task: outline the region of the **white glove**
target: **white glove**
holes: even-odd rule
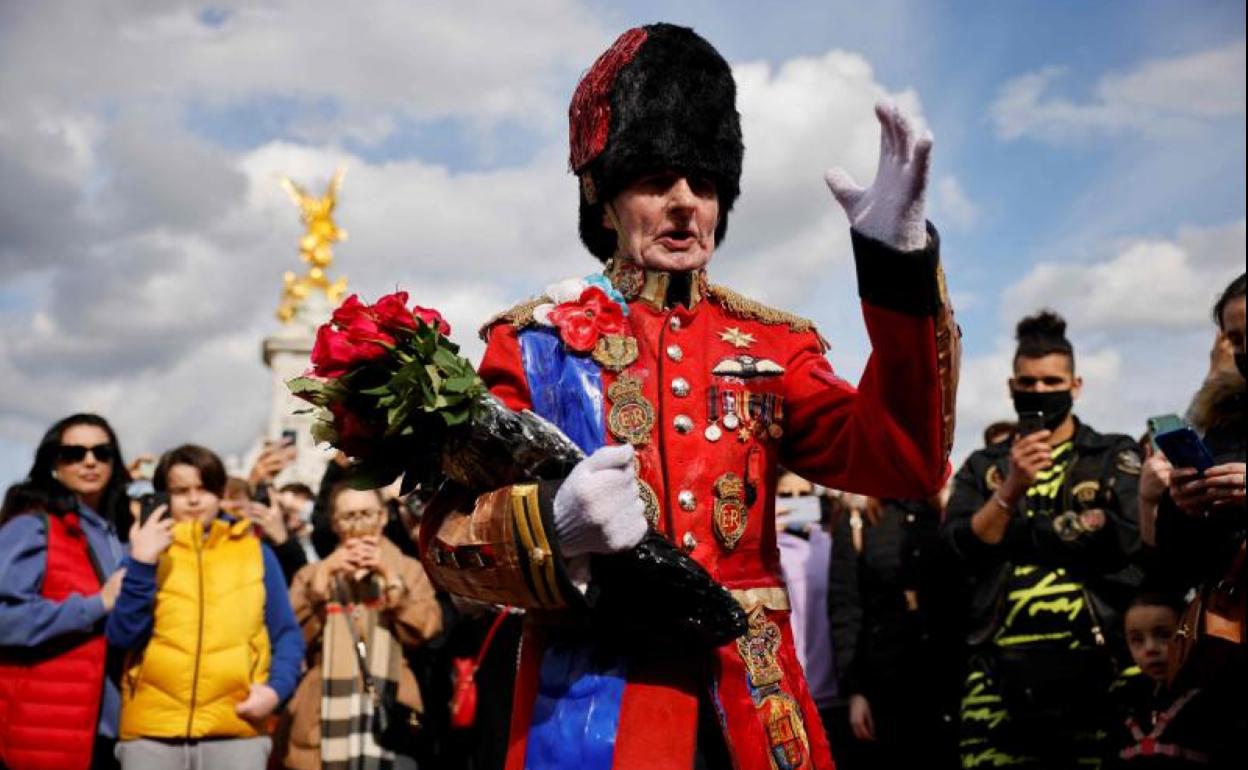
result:
[[[563,556],[569,558],[589,554],[609,554],[631,549],[643,539],[648,527],[641,498],[634,464],[635,452],[631,445],[603,446],[576,465],[555,496],[553,513],[556,532]]]
[[[825,172],[825,180],[833,195],[846,211],[851,226],[861,234],[882,242],[899,251],[914,251],[926,247],[925,204],[924,198],[930,167],[930,156],[933,140],[929,130],[916,140],[911,123],[893,103],[879,102],[874,109],[881,125],[881,148],[876,178],[868,189],[860,188],[847,171],[838,167]]]

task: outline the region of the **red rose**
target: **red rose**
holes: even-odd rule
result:
[[[342,376],[360,364],[379,358],[387,354],[386,344],[393,344],[393,339],[381,332],[373,322],[366,318],[358,318],[354,329],[337,330],[327,323],[319,328],[311,357],[314,373],[319,377],[333,378]]]
[[[593,350],[601,335],[624,334],[627,329],[622,311],[619,306],[609,298],[603,290],[594,285],[584,290],[577,301],[564,303],[556,306],[549,313],[550,320],[560,331],[561,338],[565,345],[578,352],[585,353]]]
[[[334,428],[338,436],[336,447],[352,458],[358,458],[368,454],[369,450],[374,444],[374,440],[379,432],[340,403],[332,403],[329,408],[334,417]]]
[[[451,329],[449,325],[438,311],[432,309],[419,306],[414,306],[412,310],[413,315],[427,325],[436,329],[444,336],[449,336]]]
[[[357,295],[353,294],[346,298],[333,312],[331,322],[341,328],[347,327],[359,317],[371,315],[371,309],[362,303]]]
[[[381,297],[371,308],[374,316],[383,328],[389,331],[412,330],[416,327],[415,316],[407,307],[408,293],[401,291]]]

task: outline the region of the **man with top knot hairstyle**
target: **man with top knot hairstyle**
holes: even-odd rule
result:
[[[761,304],[710,281],[707,270],[739,191],[743,146],[731,69],[713,46],[688,28],[657,24],[628,30],[593,64],[578,86],[570,107],[570,165],[580,184],[580,236],[603,270],[548,286],[544,294],[499,315],[482,330],[488,345],[479,371],[494,393],[513,409],[531,409],[564,430],[588,455],[566,479],[485,490],[453,510],[431,505],[420,541],[432,579],[455,594],[528,608],[508,754],[507,768],[600,770],[832,768],[830,750],[794,650],[773,522],[777,463],[819,484],[876,496],[924,499],[945,483],[952,432],[959,345],[938,260],[937,235],[924,219],[924,199],[932,142],[890,105],[876,108],[882,135],[878,177],[864,189],[839,170],[827,173],[827,184],[850,218],[863,311],[874,351],[858,389],[837,376],[824,356],[826,344],[810,321]],[[652,538],[664,538],[686,555],[713,590],[606,579],[614,557],[638,551]],[[740,635],[720,645],[671,643],[668,606],[720,595],[743,621]]]

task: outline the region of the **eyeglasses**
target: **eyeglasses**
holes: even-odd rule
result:
[[[56,457],[60,463],[71,464],[82,462],[89,452],[100,463],[111,463],[116,455],[116,451],[112,444],[105,443],[89,447],[85,446],[68,444],[62,444],[58,446]]]

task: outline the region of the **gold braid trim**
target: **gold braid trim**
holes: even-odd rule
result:
[[[786,325],[794,333],[814,332],[824,350],[831,346],[818,332],[813,321],[790,313],[769,307],[720,285],[709,284],[706,290],[709,297],[730,313],[738,317],[749,320],[755,320],[768,325]]]
[[[526,327],[535,322],[533,314],[535,309],[542,304],[551,303],[550,299],[543,295],[529,299],[491,317],[479,330],[479,337],[486,342],[490,330],[496,325],[503,322],[509,323],[518,329]]]

